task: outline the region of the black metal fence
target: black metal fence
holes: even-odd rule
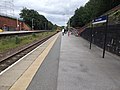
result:
[[[120,56],[120,24],[115,24],[117,25],[108,25],[107,34],[106,49],[107,51],[111,52]],[[105,35],[104,37],[104,35],[106,28],[107,27],[104,26],[100,27],[96,27],[90,28],[86,28],[80,35],[84,38],[89,41],[91,40],[91,28],[92,30],[92,39],[93,37],[92,42],[93,43],[98,46],[102,48],[103,48],[104,40]]]

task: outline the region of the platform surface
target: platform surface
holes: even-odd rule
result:
[[[32,81],[27,89],[28,90],[57,90],[57,85],[58,71],[59,63],[60,51],[61,41],[61,37],[60,35],[57,39],[57,40],[51,49],[49,53],[45,59],[41,66],[38,70]]]
[[[103,60],[102,56],[102,49],[99,48],[93,45],[92,46],[92,50],[89,49],[89,42],[80,37],[70,36],[64,35],[66,36],[62,36],[61,50],[60,53],[59,69],[58,80],[57,90],[120,90],[120,57],[118,57],[109,53],[108,52]]]
[[[98,48],[97,46],[93,45],[91,51],[89,48],[89,42],[80,37],[76,37],[72,35],[68,36],[66,33],[63,37],[59,32],[59,35],[57,35],[48,40],[48,41],[26,57],[13,67],[0,76],[0,90],[29,90],[120,90],[120,57],[117,56],[110,53],[106,52],[105,58],[102,58],[102,49]],[[34,68],[39,68],[35,70],[37,72],[34,72]]]

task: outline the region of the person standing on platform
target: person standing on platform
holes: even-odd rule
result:
[[[70,31],[68,29],[68,36],[70,36]]]
[[[64,37],[64,29],[62,29],[62,34]]]

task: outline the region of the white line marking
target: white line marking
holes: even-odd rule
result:
[[[23,59],[32,53],[39,48],[49,40],[50,39],[47,40],[40,45],[36,48],[24,56],[14,63],[7,68],[1,72],[0,71],[0,76],[11,68]]]

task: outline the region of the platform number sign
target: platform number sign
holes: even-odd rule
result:
[[[92,23],[92,24],[105,23],[107,22],[107,16],[103,16],[99,17],[93,20]]]
[[[102,23],[106,23],[106,25],[104,35],[104,39],[103,52],[103,59],[105,55],[106,42],[107,36],[107,28],[108,24],[107,26],[108,22],[108,15],[104,15],[106,16],[101,16],[97,18],[96,17],[93,21],[92,19],[92,23],[91,33],[90,37],[91,35],[90,46],[90,50],[91,48],[92,41],[93,35],[92,31],[93,33],[92,29],[95,27],[92,27],[96,24]]]

